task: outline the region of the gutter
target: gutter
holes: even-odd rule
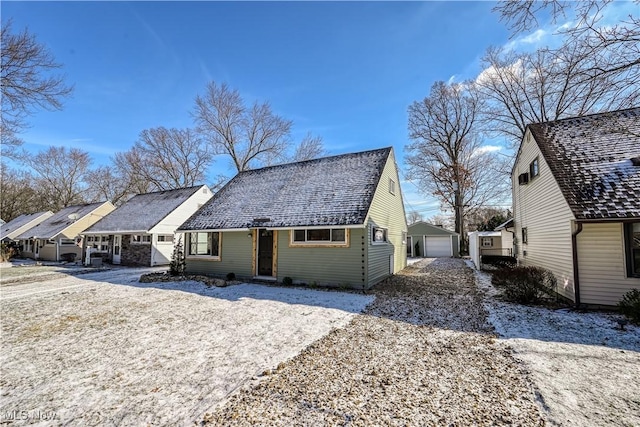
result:
[[[575,305],[578,309],[580,305],[580,292],[579,269],[578,263],[577,242],[577,235],[581,233],[583,229],[583,224],[580,222],[576,222],[577,228],[571,235],[572,247],[573,268],[574,282],[574,287]]]

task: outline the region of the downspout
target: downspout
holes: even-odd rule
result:
[[[580,289],[579,272],[578,263],[577,240],[577,235],[582,232],[583,228],[583,224],[577,221],[577,227],[575,231],[571,234],[572,244],[573,272],[574,276],[574,285],[575,305],[578,309],[580,305]]]

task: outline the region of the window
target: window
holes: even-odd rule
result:
[[[373,229],[372,227],[372,239],[373,243],[385,243],[388,241],[387,238],[387,230],[383,228],[374,227]]]
[[[537,156],[530,164],[529,167],[529,175],[531,180],[532,180],[539,175],[539,160]]]
[[[396,194],[396,184],[394,180],[390,179],[389,180],[389,192],[394,195]]]
[[[60,238],[60,245],[68,246],[73,245],[75,245],[75,239]]]
[[[625,224],[625,246],[627,258],[627,268],[629,277],[640,277],[640,222],[635,222],[633,223]]]
[[[158,235],[157,237],[157,241],[160,243],[173,243],[173,235]]]
[[[483,237],[482,240],[482,246],[485,247],[492,247],[493,245],[493,238],[489,237]]]
[[[525,227],[521,229],[522,233],[522,243],[524,244],[528,243],[528,231],[526,227]]]
[[[130,242],[133,244],[150,244],[151,242],[151,235],[132,235],[131,238]]]
[[[347,245],[347,234],[346,229],[342,228],[332,229],[326,228],[328,229],[294,229],[291,234],[292,238],[292,244],[308,244]]]
[[[199,232],[197,233],[189,233],[189,238],[188,255],[193,256],[201,256],[220,257],[220,232]]]

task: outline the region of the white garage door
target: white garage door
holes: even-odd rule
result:
[[[447,236],[425,236],[425,244],[426,252],[425,256],[430,258],[441,257],[449,257],[453,255],[452,252],[451,237]]]

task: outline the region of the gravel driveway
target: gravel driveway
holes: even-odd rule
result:
[[[219,408],[205,416],[202,424],[223,425],[460,425],[512,425],[537,426],[545,424],[528,377],[511,355],[509,348],[493,337],[482,304],[482,297],[475,285],[473,271],[457,258],[420,261],[379,285],[372,292],[377,298],[362,315],[357,316],[344,328],[333,331],[275,370],[266,372],[252,384],[244,387]]]

